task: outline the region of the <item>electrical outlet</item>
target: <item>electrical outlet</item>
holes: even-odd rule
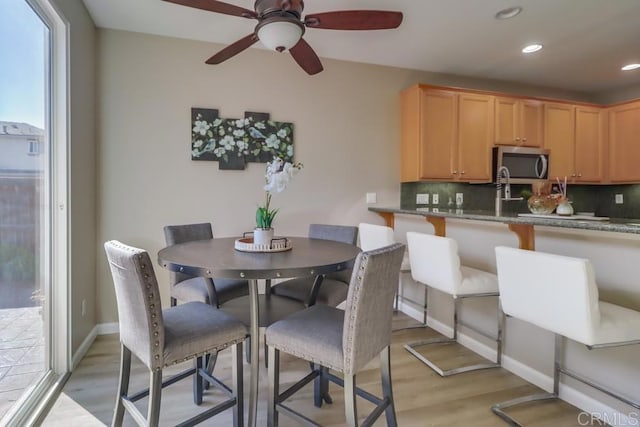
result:
[[[461,206],[463,203],[463,193],[456,193],[455,198],[456,196],[456,200],[455,203],[457,207]]]
[[[624,203],[624,199],[623,194],[615,194],[615,203],[618,204],[622,204]]]
[[[81,303],[81,315],[84,317],[86,314],[86,301],[84,298]]]
[[[431,197],[432,201],[432,204],[436,204],[435,205],[439,204],[439,197],[438,193],[433,193]]]
[[[377,194],[375,193],[366,193],[366,203],[369,204],[373,204],[377,203]]]
[[[417,194],[416,197],[416,204],[423,205],[429,204],[429,194]]]
[[[433,209],[432,207],[432,211],[433,213],[437,213],[439,212],[439,208],[434,207]]]

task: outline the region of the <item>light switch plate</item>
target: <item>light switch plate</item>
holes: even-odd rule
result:
[[[624,203],[624,199],[623,194],[615,194],[615,203],[618,204],[622,204]]]
[[[456,197],[455,202],[456,206],[458,207],[462,205],[464,200],[463,195],[463,193],[456,193]]]
[[[417,194],[416,197],[416,204],[420,205],[424,205],[429,204],[429,194]]]
[[[432,203],[436,205],[439,204],[439,197],[438,193],[433,193],[431,199],[432,197]]]
[[[366,203],[369,204],[373,204],[377,203],[377,194],[374,192],[370,193],[366,193]]]

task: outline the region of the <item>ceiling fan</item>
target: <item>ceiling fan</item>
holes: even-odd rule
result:
[[[215,0],[163,0],[165,1],[208,11],[257,20],[258,22],[253,33],[246,36],[216,53],[205,62],[209,64],[219,64],[250,47],[259,40],[268,48],[280,52],[289,50],[295,61],[310,75],[316,74],[322,71],[323,67],[317,55],[311,47],[302,37],[306,28],[342,30],[374,30],[398,28],[403,18],[402,12],[367,10],[350,10],[327,12],[307,15],[302,19],[304,4],[303,0],[256,0],[252,10]]]

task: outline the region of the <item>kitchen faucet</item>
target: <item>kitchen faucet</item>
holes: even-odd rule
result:
[[[505,166],[501,166],[497,171],[496,176],[496,183],[497,187],[495,203],[495,216],[501,216],[502,212],[502,201],[514,201],[523,200],[523,197],[511,198],[510,177],[509,169]],[[504,198],[502,195],[502,187],[504,183]]]

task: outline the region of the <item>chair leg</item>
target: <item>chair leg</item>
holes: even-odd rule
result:
[[[525,403],[547,400],[553,400],[558,399],[559,393],[560,371],[563,346],[562,345],[562,336],[558,334],[555,335],[554,350],[554,374],[553,393],[542,393],[520,397],[504,402],[493,405],[491,409],[495,414],[511,426],[523,426],[511,416],[503,411],[503,410]]]
[[[357,427],[357,418],[356,395],[356,380],[355,375],[348,375],[344,374],[344,389],[345,411],[347,425],[351,427]]]
[[[149,426],[158,426],[160,414],[161,402],[162,380],[162,370],[157,370],[150,373],[149,401],[147,421]]]
[[[213,371],[214,371],[217,360],[218,352],[213,352],[215,353],[211,353],[207,354],[206,359],[206,368],[207,372],[209,375],[213,375]],[[210,386],[210,383],[203,378],[203,385],[205,390],[209,390]]]
[[[312,370],[319,370],[319,374],[314,380],[314,406],[321,408],[324,402],[331,404],[333,403],[332,399],[329,393],[329,389],[328,368],[320,365],[312,365]]]
[[[200,373],[200,369],[203,367],[202,356],[194,358],[194,362],[195,373],[193,377],[193,393],[194,403],[201,406],[203,397],[203,379]]]
[[[115,408],[111,426],[118,427],[122,426],[125,408],[122,402],[122,397],[127,395],[128,393],[130,375],[131,361],[131,351],[122,344],[121,345],[120,375]]]
[[[244,415],[243,392],[243,372],[242,349],[242,342],[232,346],[232,378],[233,396],[236,400],[236,403],[233,414],[233,427],[240,427],[244,425],[243,417]]]
[[[280,356],[279,351],[274,347],[268,347],[268,356],[270,363],[268,369],[269,384],[268,401],[268,418],[267,422],[268,427],[276,427],[278,424],[278,412],[276,408],[276,404],[279,398],[279,368],[280,362],[279,360]]]
[[[383,400],[389,399],[389,404],[385,410],[385,414],[388,427],[396,427],[397,423],[392,388],[391,369],[390,350],[390,346],[388,346],[380,353],[382,391],[383,393]]]
[[[404,348],[422,362],[432,369],[442,377],[444,377],[470,371],[500,367],[501,359],[501,328],[499,324],[498,329],[498,335],[495,339],[497,344],[497,362],[482,363],[445,370],[439,367],[434,363],[418,352],[416,348],[424,345],[454,343],[457,343],[458,327],[458,314],[460,310],[461,301],[463,297],[454,298],[453,338],[443,337],[434,338],[405,344]],[[477,332],[487,336],[480,331],[473,329]],[[485,296],[495,296],[493,295],[482,295]]]

